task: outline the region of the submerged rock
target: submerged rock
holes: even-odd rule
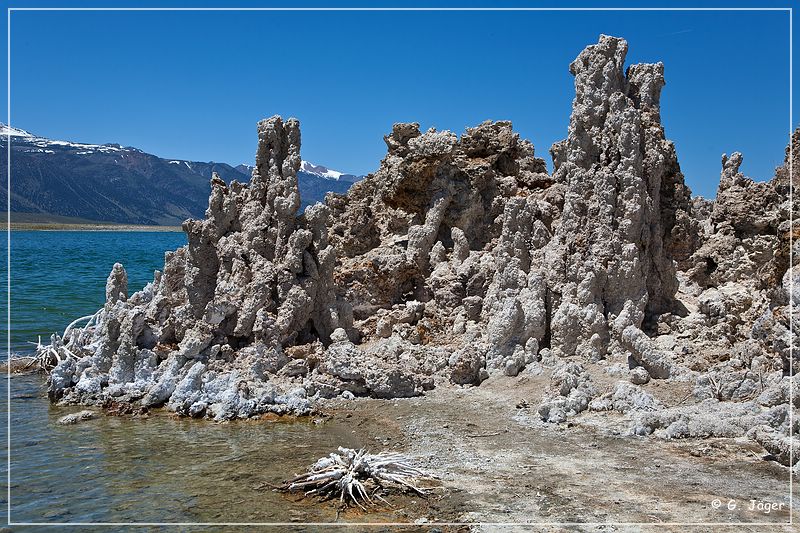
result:
[[[96,414],[93,412],[88,410],[84,410],[77,413],[66,415],[58,419],[57,423],[60,425],[74,425],[80,422],[90,420],[96,418]]]

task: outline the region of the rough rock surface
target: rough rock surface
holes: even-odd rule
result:
[[[673,259],[670,253],[677,214],[689,210],[689,193],[677,163],[674,146],[666,140],[660,122],[660,93],[664,83],[663,64],[632,65],[622,74],[628,44],[623,40],[603,36],[598,44],[585,49],[569,67],[575,78],[576,95],[567,139],[553,147],[554,180],[565,185],[564,208],[560,223],[547,250],[548,282],[552,295],[551,344],[557,354],[599,360],[607,355],[629,354],[640,364],[667,378],[670,370],[652,350],[640,328],[645,318],[671,310],[678,286]]]
[[[300,162],[300,123],[275,117],[259,122],[256,165],[249,185],[214,179],[205,220],[187,220],[183,226],[189,245],[166,254],[164,272],[156,272],[152,283],[129,297],[124,267],[115,265],[106,285],[106,303],[92,327],[64,339],[67,349],[81,352],[65,359],[52,371],[50,394],[55,401],[91,403],[134,401],[145,407],[164,405],[181,414],[225,419],[273,411],[307,412],[310,408],[305,389],[282,384],[266,376],[279,373],[292,357],[283,348],[316,343],[330,343],[333,330],[349,327],[349,307],[343,302],[337,302],[333,287],[334,250],[328,243],[326,224],[329,210],[321,204],[307,208],[301,217],[294,216],[300,204],[296,175]]]
[[[58,419],[57,423],[61,425],[74,425],[79,423],[83,421],[94,419],[97,415],[93,412],[88,410],[84,410],[77,413],[66,415]]]
[[[477,383],[484,377],[481,368],[499,369],[512,376],[537,357],[538,343],[545,335],[545,281],[530,255],[551,238],[551,226],[559,211],[560,196],[549,189],[552,183],[542,160],[535,157],[533,146],[513,132],[510,122],[487,122],[467,130],[461,138],[449,132],[420,132],[418,124],[396,124],[387,139],[388,153],[379,170],[355,185],[347,196],[328,196],[332,210],[331,241],[336,247],[339,260],[335,274],[339,297],[351,303],[359,339],[366,344],[390,345],[398,342],[407,353],[426,353],[432,367],[448,367],[454,383]]]
[[[786,465],[798,441],[790,435],[789,375],[798,369],[792,350],[800,344],[788,321],[800,307],[799,267],[788,268],[799,226],[790,224],[789,187],[797,178],[799,132],[772,182],[756,182],[740,174],[741,154],[723,158],[719,192],[714,202],[692,197],[661,123],[660,94],[665,82],[662,63],[625,66],[626,41],[603,35],[570,65],[576,92],[566,139],[552,146],[553,175],[508,121],[484,122],[460,135],[401,122],[385,138],[387,153],[378,170],[341,195],[334,194],[296,216],[300,203],[296,174],[300,161],[299,122],[275,117],[259,123],[256,165],[250,185],[214,180],[205,220],[184,223],[190,244],[166,255],[164,269],[142,290],[129,296],[124,267],[116,264],[108,280],[106,305],[83,327],[74,327],[42,349],[60,354],[50,379],[50,398],[64,403],[161,405],[183,415],[228,419],[270,412],[304,414],[325,398],[365,396],[384,398],[418,395],[435,386],[476,386],[494,374],[551,373],[537,414],[548,423],[613,411],[630,422],[630,434],[674,438],[748,435]],[[689,396],[676,405],[659,397],[656,381],[688,386]],[[617,381],[608,389],[600,386],[610,373]]]

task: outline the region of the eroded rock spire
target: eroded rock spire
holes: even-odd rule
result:
[[[622,72],[628,44],[622,39],[602,35],[599,43],[586,48],[569,67],[575,78],[576,93],[567,139],[552,147],[555,169],[554,180],[565,186],[563,214],[548,249],[548,284],[552,297],[551,346],[559,355],[577,355],[592,360],[603,358],[610,352],[621,354],[628,352],[645,365],[641,351],[647,341],[640,329],[647,315],[654,316],[670,310],[678,284],[669,245],[678,214],[688,211],[689,192],[678,167],[673,144],[665,140],[660,121],[659,98],[664,81],[662,64],[634,65]]]
[[[278,372],[288,361],[283,347],[315,342],[328,345],[332,331],[339,327],[350,328],[347,306],[336,302],[333,286],[334,250],[328,243],[326,226],[329,208],[318,204],[295,216],[300,203],[296,173],[300,164],[300,124],[293,118],[284,123],[278,116],[259,122],[256,166],[249,186],[234,181],[229,186],[215,175],[205,220],[187,220],[183,226],[188,238],[188,245],[166,255],[164,271],[156,273],[153,283],[127,299],[127,279],[121,265],[115,265],[107,287],[108,301],[95,326],[99,349],[54,369],[52,397],[89,403],[110,397],[120,400],[139,400],[144,407],[166,403],[178,413],[195,415],[207,413],[221,419],[286,407],[274,407],[275,389],[264,374]]]

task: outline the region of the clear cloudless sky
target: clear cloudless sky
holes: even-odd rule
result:
[[[386,151],[382,138],[395,122],[416,121],[424,128],[449,129],[458,133],[487,119],[507,119],[551,166],[548,148],[566,135],[574,88],[568,64],[602,33],[624,37],[630,45],[626,63],[663,61],[667,83],[662,94],[662,118],[668,138],[674,141],[687,182],[696,194],[715,196],[722,152],[744,152],[743,171],[756,179],[769,179],[782,160],[792,122],[789,117],[789,13],[776,11],[726,12],[679,11],[415,12],[126,11],[12,11],[11,16],[11,125],[51,138],[96,143],[116,142],[168,158],[253,164],[258,120],[275,114],[297,117],[301,122],[303,158],[356,175],[375,171]],[[751,3],[756,6],[787,6],[789,3]],[[32,7],[37,3],[12,3],[10,7]],[[531,2],[504,5],[543,6]],[[69,5],[92,6],[76,0]],[[734,0],[724,5],[748,5]]]

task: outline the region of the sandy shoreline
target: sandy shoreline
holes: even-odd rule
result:
[[[418,524],[468,522],[472,531],[510,531],[502,524],[528,524],[553,530],[594,531],[615,523],[610,531],[684,531],[688,528],[676,524],[691,523],[704,530],[730,531],[743,530],[732,524],[770,523],[776,532],[788,521],[789,470],[768,459],[747,439],[725,438],[667,440],[629,436],[623,417],[604,417],[588,413],[560,425],[543,424],[529,402],[537,399],[548,379],[546,373],[515,378],[496,377],[477,387],[442,386],[416,398],[393,400],[360,399],[352,402],[333,400],[329,406],[337,418],[349,413],[376,448],[397,447],[419,459],[421,465],[440,476],[443,489],[421,504],[408,516],[396,516]],[[770,514],[750,509],[751,500],[783,504]],[[675,399],[680,391],[661,391],[663,396]],[[723,509],[714,508],[715,498],[725,502]],[[734,509],[727,508],[728,501],[737,503]]]
[[[402,523],[401,531],[500,531],[729,531],[756,530],[788,531],[788,470],[765,457],[753,443],[741,438],[682,439],[674,441],[629,436],[624,418],[585,413],[561,425],[543,424],[531,405],[549,379],[548,371],[512,378],[496,376],[477,387],[461,387],[444,384],[420,397],[386,400],[368,398],[324,400],[312,424],[330,435],[352,435],[355,444],[371,451],[392,450],[410,454],[414,462],[440,479],[425,484],[433,489],[426,499],[393,491],[388,498],[393,507],[378,505],[364,512],[353,506],[341,510],[338,501],[321,501],[288,493],[271,502],[290,514],[299,531],[314,530],[301,522],[339,522],[355,531],[375,531],[363,523]],[[262,472],[262,485],[241,488],[242,497],[266,498],[270,488],[296,473],[296,466]],[[268,416],[212,426],[234,433],[248,427],[271,431],[274,422],[298,423],[299,436],[304,418]],[[658,382],[647,386],[668,401],[676,401],[681,392]],[[222,512],[218,520],[241,520],[249,505]],[[770,513],[750,509],[752,500],[781,506]],[[150,415],[174,417],[158,408]],[[334,438],[329,446],[350,445]],[[249,468],[225,463],[222,468]],[[186,421],[201,427],[206,421]],[[716,499],[726,504],[715,509]]]
[[[130,225],[126,224],[112,224],[64,223],[30,223],[12,222],[10,225],[10,231],[91,231],[144,232],[182,232],[181,226]]]

